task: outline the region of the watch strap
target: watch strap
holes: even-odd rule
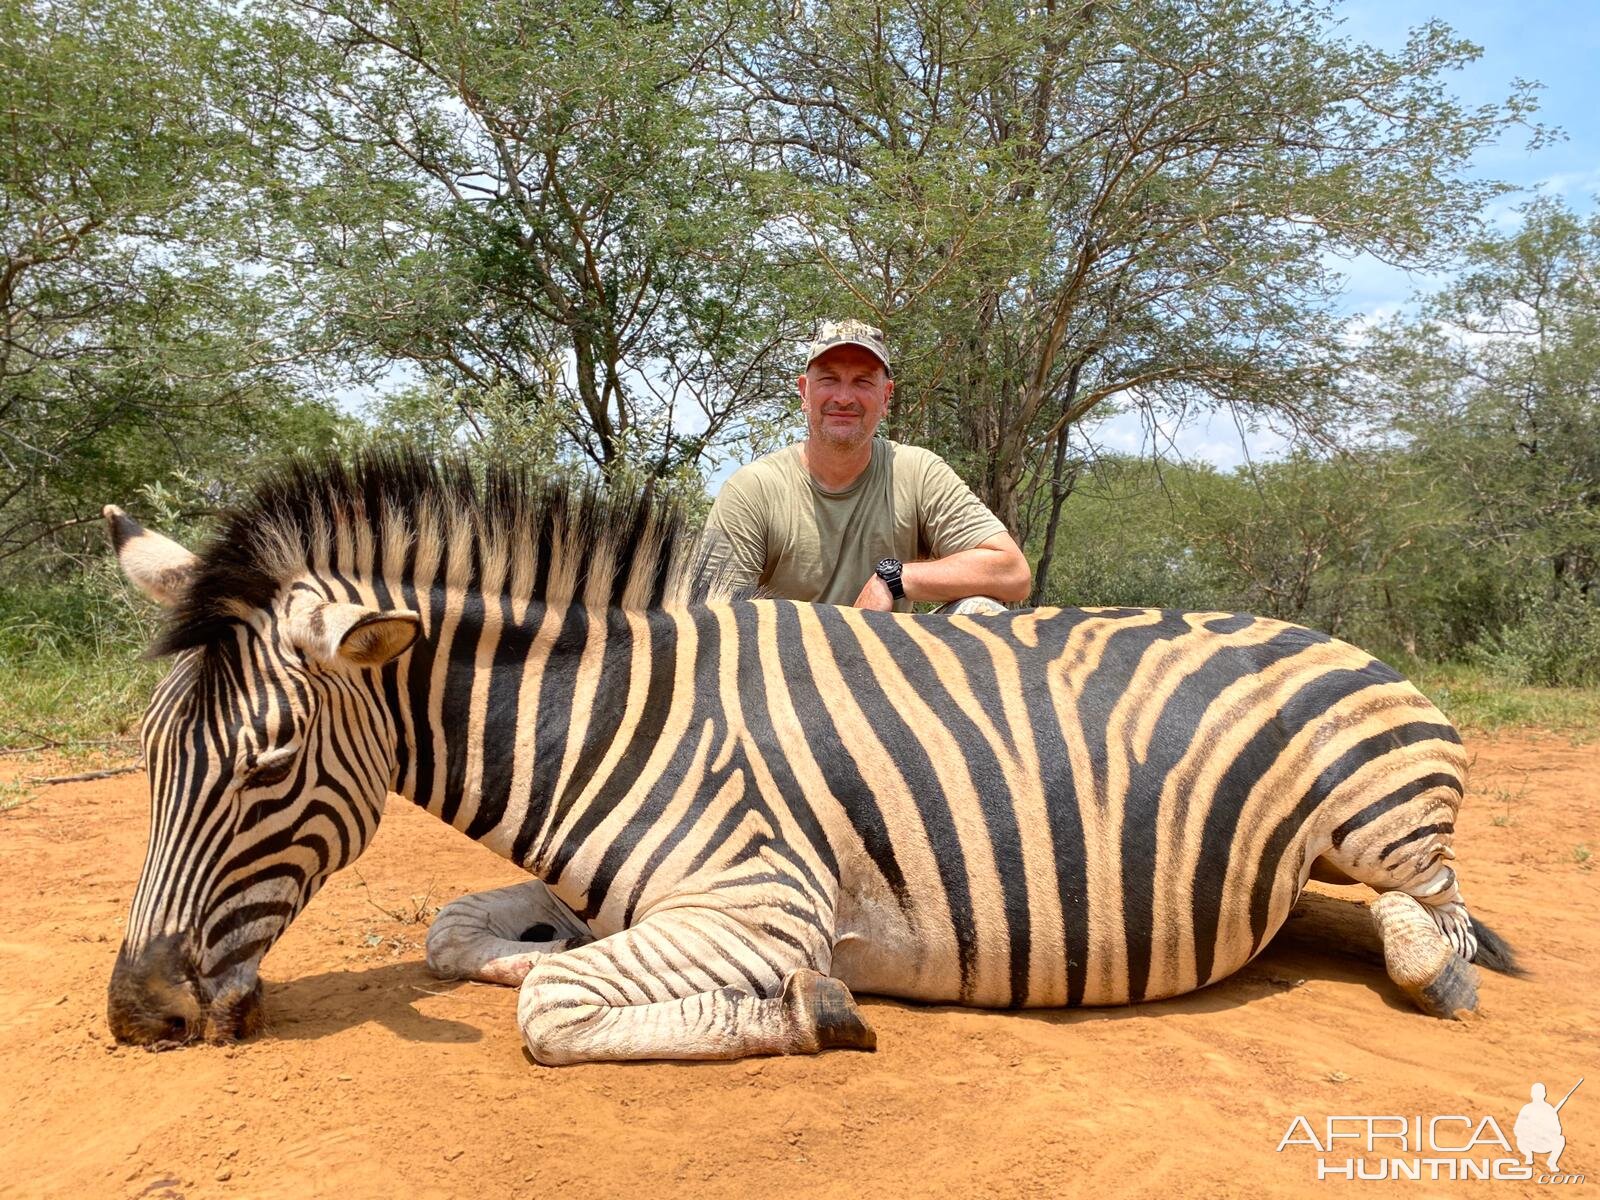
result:
[[[903,564],[899,559],[885,558],[876,563],[875,573],[885,583],[895,601],[903,600],[905,596],[902,576]]]

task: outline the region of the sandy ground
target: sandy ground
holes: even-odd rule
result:
[[[142,775],[46,788],[0,818],[0,1194],[10,1196],[652,1196],[1096,1196],[1437,1195],[1511,1196],[1546,1192],[1531,1182],[1318,1183],[1314,1147],[1277,1147],[1298,1114],[1322,1137],[1330,1115],[1492,1115],[1507,1136],[1536,1079],[1558,1097],[1583,1074],[1589,1079],[1562,1112],[1569,1147],[1560,1167],[1588,1179],[1568,1194],[1600,1189],[1600,872],[1579,847],[1600,851],[1600,748],[1525,734],[1469,742],[1477,761],[1457,840],[1465,892],[1475,912],[1518,946],[1532,978],[1485,977],[1480,1021],[1441,1023],[1414,1012],[1384,975],[1357,889],[1316,887],[1262,957],[1221,985],[1175,1000],[1116,1010],[1013,1014],[864,1002],[879,1052],[718,1063],[536,1067],[520,1048],[512,990],[432,980],[421,961],[426,919],[458,893],[516,880],[510,866],[398,800],[366,858],[332,881],[264,963],[270,1031],[245,1045],[156,1054],[112,1047],[104,1022],[104,992],[146,840],[146,791]],[[42,767],[0,758],[0,781]],[[1346,1143],[1327,1160],[1342,1165],[1356,1144]],[[1454,1125],[1438,1141],[1466,1140]]]

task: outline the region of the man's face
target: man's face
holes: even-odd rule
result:
[[[879,358],[861,347],[846,345],[833,348],[812,361],[798,383],[811,439],[842,449],[854,449],[868,442],[875,433],[887,410],[894,386]]]

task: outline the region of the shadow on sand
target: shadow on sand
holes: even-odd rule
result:
[[[1415,1008],[1385,974],[1381,944],[1363,901],[1307,892],[1260,956],[1230,977],[1193,993],[1136,1005],[1107,1008],[1019,1010],[1010,1015],[1022,1019],[1065,1024],[1155,1016],[1165,1012],[1207,1013],[1225,1011],[1255,1002],[1307,981],[1334,981],[1368,987],[1395,1011],[1414,1013]],[[400,962],[347,968],[267,984],[268,1037],[289,1041],[318,1039],[374,1020],[408,1041],[424,1043],[465,1043],[483,1040],[483,1030],[476,1025],[425,1014],[414,1004],[420,995],[450,993],[463,986],[488,986],[437,980],[418,959]],[[886,997],[859,996],[866,1006],[893,1005],[947,1009],[946,1005],[925,1006]]]
[[[312,1040],[375,1021],[407,1041],[426,1043],[464,1043],[482,1040],[483,1033],[477,1026],[424,1013],[415,1006],[419,997],[429,994],[448,994],[463,985],[463,981],[442,981],[434,977],[420,960],[357,966],[265,984],[266,1038],[287,1041]]]

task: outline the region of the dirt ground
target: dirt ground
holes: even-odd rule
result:
[[[868,998],[863,1005],[879,1036],[879,1052],[727,1063],[537,1067],[521,1050],[513,990],[432,980],[421,956],[427,916],[456,894],[516,880],[516,869],[398,800],[365,859],[330,883],[264,962],[269,1032],[248,1043],[158,1054],[112,1047],[104,1022],[105,988],[145,846],[147,801],[143,775],[44,788],[0,819],[0,1194],[8,1196],[685,1196],[1045,1196],[1284,1196],[1354,1189],[1358,1195],[1537,1195],[1536,1182],[1317,1182],[1317,1149],[1279,1144],[1298,1115],[1322,1138],[1330,1115],[1492,1116],[1508,1139],[1531,1082],[1544,1081],[1555,1101],[1582,1075],[1592,1076],[1561,1112],[1568,1146],[1560,1167],[1600,1189],[1600,873],[1584,847],[1600,852],[1600,747],[1524,734],[1468,741],[1477,759],[1456,842],[1469,904],[1520,950],[1531,978],[1484,977],[1481,1020],[1455,1025],[1418,1015],[1387,980],[1356,889],[1315,886],[1266,953],[1228,981],[1184,998],[1123,1009],[1023,1014],[922,1008]],[[42,764],[0,758],[0,780],[41,772]],[[1327,1161],[1381,1160],[1347,1141]],[[1455,1126],[1438,1143],[1467,1140]]]

